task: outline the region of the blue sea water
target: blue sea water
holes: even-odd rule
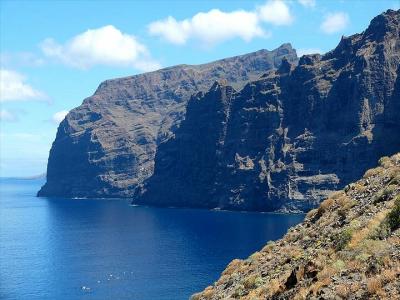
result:
[[[228,263],[235,258],[245,258],[262,247],[267,241],[280,238],[288,228],[302,221],[304,215],[289,215],[231,212],[188,209],[173,209],[130,206],[128,200],[80,200],[53,198],[36,198],[35,194],[44,180],[0,179],[0,299],[41,299],[64,299],[68,300],[81,299],[133,299],[137,300],[148,299],[188,299],[190,295],[203,289],[215,281]]]

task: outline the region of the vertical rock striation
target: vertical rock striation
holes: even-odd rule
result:
[[[285,44],[273,51],[261,50],[253,53],[221,60],[211,63],[197,66],[181,65],[139,75],[106,81],[101,84],[94,95],[84,100],[82,105],[72,110],[61,123],[49,155],[46,183],[38,193],[39,196],[88,197],[131,197],[136,186],[153,173],[154,159],[157,145],[170,138],[184,116],[187,102],[192,94],[209,89],[215,80],[224,79],[237,88],[241,88],[247,81],[257,79],[264,71],[279,67],[283,57],[294,63],[298,63],[296,53],[290,44]]]
[[[274,211],[305,211],[315,206],[332,191],[340,188],[358,178],[382,156],[392,154],[400,150],[400,96],[399,92],[400,74],[400,11],[389,10],[372,20],[370,25],[363,33],[343,38],[335,49],[323,55],[308,55],[301,57],[298,66],[284,59],[279,69],[267,72],[259,79],[251,82],[238,92],[229,84],[217,83],[206,93],[197,94],[189,102],[186,117],[173,138],[160,144],[156,155],[154,175],[147,180],[135,196],[134,202],[159,205],[189,206],[241,210]]]

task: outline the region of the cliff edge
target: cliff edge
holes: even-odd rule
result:
[[[295,212],[308,210],[316,206],[330,193],[357,179],[381,157],[394,154],[400,150],[400,124],[398,120],[400,113],[400,11],[389,10],[372,20],[368,28],[364,32],[343,38],[335,49],[323,55],[307,55],[300,58],[298,66],[285,59],[278,69],[267,72],[259,79],[248,83],[240,90],[226,82],[216,82],[209,91],[196,94],[189,101],[185,119],[172,138],[160,144],[157,149],[154,172],[134,198],[134,203],[166,206],[180,206],[242,210]]]
[[[263,50],[239,56],[228,58],[202,65],[179,65],[148,73],[118,79],[108,80],[100,84],[93,96],[86,98],[80,106],[72,110],[60,124],[49,155],[47,170],[47,182],[38,193],[39,196],[86,197],[131,197],[137,185],[153,174],[155,152],[158,145],[171,137],[185,115],[187,102],[192,94],[210,89],[215,80],[225,80],[237,88],[241,88],[247,81],[259,78],[265,71],[278,68],[284,58],[294,63],[298,61],[296,53],[290,44],[285,44],[273,51]]]

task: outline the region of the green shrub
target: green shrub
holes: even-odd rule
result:
[[[390,200],[392,196],[395,191],[396,187],[395,185],[389,185],[378,193],[374,198],[373,201],[374,204],[380,203],[381,202]]]
[[[376,239],[382,240],[386,239],[390,234],[390,229],[387,221],[386,220],[379,225],[381,226],[379,226],[369,234],[368,238],[374,240],[378,240]]]
[[[235,289],[233,294],[231,295],[236,298],[243,296],[245,294],[245,290],[243,285],[241,284],[239,284]]]
[[[378,240],[376,239],[382,240],[386,239],[390,234],[393,231],[399,228],[400,226],[400,195],[398,195],[395,200],[394,202],[394,206],[390,212],[387,215],[380,225],[369,234],[368,238],[374,240]]]
[[[395,174],[397,175],[393,175],[395,176],[390,180],[389,184],[392,185],[400,185],[400,174]]]
[[[400,195],[398,195],[395,200],[394,206],[392,210],[388,213],[387,218],[387,222],[391,231],[393,231],[399,228],[400,226]]]
[[[352,237],[353,230],[352,228],[349,228],[345,229],[338,234],[335,239],[335,249],[338,251],[340,251],[344,249],[350,241]]]
[[[245,279],[243,283],[245,289],[253,289],[261,285],[262,285],[263,282],[261,277],[256,275],[251,275]]]
[[[332,264],[332,266],[333,268],[340,272],[341,271],[344,269],[345,269],[346,265],[343,260],[339,260],[341,259],[337,260]]]

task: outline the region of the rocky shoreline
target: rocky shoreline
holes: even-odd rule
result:
[[[334,193],[317,208],[308,213],[303,223],[291,228],[283,238],[275,242],[270,242],[261,250],[253,254],[246,260],[235,260],[231,262],[214,285],[208,287],[201,293],[193,295],[192,300],[230,299],[388,299],[400,299],[400,153],[390,157],[382,158],[378,167],[368,170],[360,180],[346,186],[344,190]]]

